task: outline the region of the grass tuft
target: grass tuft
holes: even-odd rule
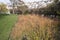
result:
[[[43,17],[36,15],[20,15],[18,18],[18,22],[16,23],[14,28],[13,29],[10,36],[10,40],[25,40],[23,39],[30,40],[55,40],[56,39],[56,35],[57,29],[58,21],[56,21],[52,19],[46,18],[48,17]]]

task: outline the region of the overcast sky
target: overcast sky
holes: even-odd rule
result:
[[[41,0],[22,0],[25,2],[30,2],[39,1],[43,1]],[[0,2],[6,3],[10,3],[10,1],[8,0],[0,0]]]
[[[40,0],[22,0],[25,2],[31,2],[38,1],[42,1]]]
[[[6,3],[10,3],[10,1],[8,0],[0,0],[0,2]]]
[[[39,1],[43,1],[42,0],[27,0],[23,0],[25,3],[29,8],[33,8],[35,5],[37,8],[37,4],[34,4],[33,6],[27,3],[28,2],[34,2],[35,1],[35,2]],[[0,0],[0,2],[2,2],[8,5],[10,4],[10,0]],[[41,4],[40,7],[46,7],[46,3],[42,2],[43,3],[39,3]],[[45,1],[47,0],[43,0],[44,1]]]

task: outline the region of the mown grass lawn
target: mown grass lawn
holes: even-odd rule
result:
[[[0,40],[8,40],[9,36],[10,33],[12,28],[16,22],[17,20],[17,15],[13,14],[9,14],[11,15],[0,15]]]

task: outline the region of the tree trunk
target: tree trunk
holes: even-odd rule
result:
[[[15,7],[13,2],[13,15],[15,12],[14,11],[14,7]]]

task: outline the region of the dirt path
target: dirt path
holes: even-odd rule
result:
[[[49,19],[45,17],[41,17],[34,15],[19,15],[18,20],[17,22],[12,30],[10,37],[10,39],[8,40],[18,40],[22,37],[20,36],[23,36],[23,33],[26,31],[27,32],[31,30],[32,30],[32,28],[36,27],[38,25],[43,27],[43,25],[44,27],[47,23],[50,27],[52,22],[53,24],[53,20]]]

